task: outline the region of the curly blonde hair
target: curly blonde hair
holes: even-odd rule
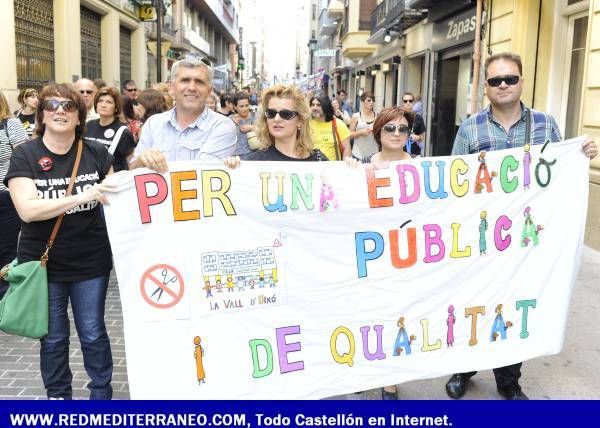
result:
[[[296,138],[296,152],[302,157],[309,157],[313,150],[313,145],[309,122],[311,117],[310,109],[303,93],[296,87],[292,85],[275,85],[263,91],[261,97],[262,100],[256,124],[259,150],[265,150],[275,144],[273,136],[269,133],[265,111],[268,107],[270,99],[275,97],[280,98],[291,99],[295,105],[294,110],[298,112],[298,117],[301,123]]]

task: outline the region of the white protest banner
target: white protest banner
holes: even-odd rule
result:
[[[237,170],[227,170],[218,162],[171,162],[165,175],[141,169],[121,176],[120,192],[111,196],[106,215],[122,300],[129,385],[132,399],[182,399],[319,398],[418,379],[502,366],[561,351],[570,296],[579,264],[587,204],[588,162],[577,139],[541,146],[465,156],[415,159],[405,162],[351,169],[341,162],[243,162]]]

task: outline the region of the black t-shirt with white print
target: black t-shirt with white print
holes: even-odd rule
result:
[[[111,145],[114,137],[121,127],[126,125],[116,120],[110,124],[105,126],[100,125],[99,119],[91,120],[86,123],[86,130],[84,136],[84,141],[95,141],[101,143],[108,149]],[[128,166],[127,157],[132,154],[136,146],[135,140],[127,127],[122,134],[119,142],[113,154],[114,158],[113,168],[115,172],[122,170],[128,170]]]
[[[47,268],[49,280],[55,282],[81,281],[108,274],[112,267],[111,252],[105,222],[102,215],[100,205],[97,201],[91,201],[80,205],[66,212],[53,247],[50,251]],[[39,198],[46,199],[57,199],[65,196],[75,161],[78,143],[74,144],[69,152],[63,155],[54,154],[44,144],[40,137],[17,146],[12,155],[8,172],[5,178],[5,183],[16,177],[25,177],[34,180]],[[110,169],[113,159],[104,146],[98,143],[84,142],[81,160],[72,194],[82,193],[91,186],[102,181]],[[43,253],[57,218],[42,221],[23,222],[17,257],[20,263],[39,259]]]
[[[35,120],[36,122],[36,114],[35,112],[31,114],[26,114],[21,111],[20,111],[16,117],[20,120],[29,138],[31,138],[36,125]]]

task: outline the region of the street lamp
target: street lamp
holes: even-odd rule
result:
[[[313,65],[314,51],[316,50],[317,46],[317,39],[310,39],[308,45],[310,53],[310,68],[309,75],[314,74],[313,71]]]

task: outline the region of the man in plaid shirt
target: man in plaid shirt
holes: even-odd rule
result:
[[[547,141],[556,142],[562,140],[557,124],[553,117],[547,114],[527,108],[521,101],[523,85],[521,56],[510,53],[502,53],[488,57],[485,63],[485,80],[484,84],[490,104],[487,108],[465,120],[460,126],[453,145],[452,155],[469,154],[524,146],[526,142],[527,119],[529,114],[530,126],[529,144],[543,144]],[[522,391],[518,381],[521,375],[521,363],[494,369],[498,392],[509,400],[528,400],[527,396]],[[446,392],[452,398],[460,398],[465,394],[468,381],[476,372],[454,374],[446,384]],[[588,139],[582,146],[587,157],[593,158],[599,153],[596,143]]]

